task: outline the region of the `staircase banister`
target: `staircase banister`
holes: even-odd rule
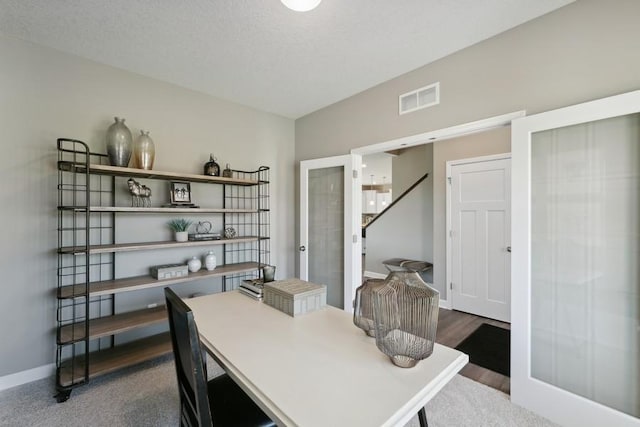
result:
[[[366,229],[374,223],[387,212],[396,204],[407,195],[423,181],[429,176],[429,173],[426,173],[421,177],[408,188],[398,197],[385,209],[380,213],[373,218],[363,229],[362,237],[366,237]]]

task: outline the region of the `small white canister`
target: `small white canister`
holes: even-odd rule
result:
[[[217,259],[213,251],[210,251],[206,254],[205,259],[205,265],[206,269],[210,271],[215,269],[217,265]]]
[[[188,262],[188,268],[190,272],[195,272],[199,271],[202,265],[201,261],[198,257],[194,256]]]

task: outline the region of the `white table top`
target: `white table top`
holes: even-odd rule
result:
[[[289,316],[267,305],[234,291],[185,300],[193,311],[202,341],[212,355],[230,375],[278,425],[311,427],[316,426],[388,426],[405,425],[468,361],[468,356],[456,350],[436,344],[432,355],[413,368],[405,369],[393,365],[387,356],[377,349],[374,338],[369,337],[353,324],[351,314],[332,307],[295,317]]]

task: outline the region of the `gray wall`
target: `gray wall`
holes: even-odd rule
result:
[[[510,126],[463,137],[433,143],[433,265],[433,286],[440,291],[442,299],[448,299],[448,291],[446,285],[446,188],[448,184],[446,178],[446,162],[448,161],[496,154],[509,153],[511,144],[511,135]]]
[[[565,7],[354,96],[296,120],[296,161],[348,153],[350,149],[524,109],[530,114],[629,91],[640,87],[640,24],[640,0],[580,0]],[[398,95],[437,81],[441,84],[441,105],[404,115],[398,116]]]
[[[222,165],[229,162],[233,168],[252,170],[263,164],[271,167],[271,236],[272,262],[278,266],[278,277],[293,275],[293,235],[294,121],[252,109],[18,40],[0,37],[0,56],[2,63],[0,74],[0,118],[3,154],[0,159],[2,209],[0,217],[5,226],[1,246],[0,269],[3,279],[0,303],[0,376],[14,373],[54,362],[54,349],[57,225],[56,214],[56,137],[70,137],[86,141],[94,151],[105,152],[104,133],[116,114],[124,118],[135,135],[140,127],[149,130],[156,143],[156,169],[180,172],[199,173],[210,152],[214,152]],[[202,251],[159,251],[124,259],[119,268],[119,274],[143,272],[147,266],[168,260],[185,259]],[[168,218],[132,219],[128,226],[120,230],[131,240],[145,237],[161,239],[170,237],[164,223]],[[138,306],[148,300],[163,300],[159,290],[123,294],[118,299],[124,305]],[[184,294],[213,289],[208,282],[176,286],[177,291]],[[209,189],[196,187],[193,194],[199,204],[216,203]],[[155,202],[159,204],[166,195],[158,189]]]
[[[367,230],[365,265],[362,270],[384,274],[389,273],[382,263],[386,259],[397,257],[424,261],[433,262],[433,173],[431,175],[381,215]],[[399,181],[408,183],[408,187],[424,174],[433,170],[433,143],[410,149],[394,160],[393,172],[394,180],[394,197],[396,196],[395,183],[396,177],[402,176]]]
[[[393,191],[392,195],[394,200],[398,197],[426,173],[432,171],[433,150],[429,143],[401,150],[400,154],[392,158],[392,173],[393,183],[392,187]]]
[[[444,128],[515,111],[524,110],[531,114],[638,89],[640,85],[640,27],[637,19],[640,14],[640,0],[580,0],[565,7],[356,95],[296,120],[296,161],[348,153],[351,149]],[[441,82],[441,103],[434,107],[398,116],[398,95],[437,81]],[[441,274],[436,285],[442,290],[444,283]],[[436,258],[434,264],[440,265],[444,260]],[[440,226],[434,219],[434,231]]]

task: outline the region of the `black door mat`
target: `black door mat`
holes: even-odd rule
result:
[[[499,373],[506,376],[510,376],[510,330],[483,323],[455,348],[469,355],[470,362],[485,368]]]

